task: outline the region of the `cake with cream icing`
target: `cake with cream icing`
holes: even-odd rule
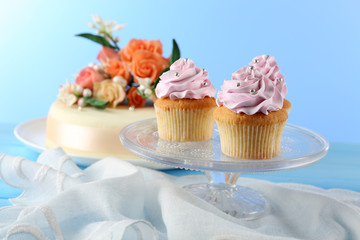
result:
[[[97,157],[101,158],[108,156],[113,156],[125,159],[139,159],[123,147],[119,139],[119,134],[122,128],[133,122],[155,117],[155,112],[153,106],[147,106],[130,112],[127,106],[119,106],[116,108],[107,108],[103,110],[99,110],[91,107],[83,108],[80,112],[77,106],[69,107],[57,100],[50,108],[47,119],[46,144],[48,148],[62,147],[67,153],[84,156]]]
[[[272,56],[263,55],[254,58],[249,67],[244,67],[233,73],[231,80],[225,80],[217,96],[217,103],[218,107],[214,112],[214,116],[219,130],[221,145],[221,149],[223,153],[232,157],[247,159],[269,159],[278,155],[280,151],[282,134],[291,108],[290,102],[285,99],[287,92],[287,88],[284,77],[281,73],[277,63]]]
[[[74,83],[68,81],[60,87],[57,101],[52,104],[47,117],[46,144],[47,148],[61,147],[68,153],[82,156],[99,157],[113,156],[125,159],[140,159],[123,148],[118,136],[122,128],[134,122],[155,117],[155,111],[152,103],[155,99],[155,88],[162,72],[168,70],[169,65],[180,57],[180,52],[174,39],[173,42],[173,51],[169,58],[163,57],[163,50],[162,43],[158,40],[131,39],[123,49],[118,46],[119,38],[114,36],[114,31],[122,29],[125,25],[118,25],[112,21],[106,22],[99,17],[94,17],[94,22],[88,25],[97,30],[97,35],[86,33],[77,35],[102,45],[101,49],[97,56],[98,63],[91,63],[77,74]]]
[[[160,76],[160,80],[155,90],[157,98],[155,102],[155,106],[158,130],[159,137],[164,140],[181,142],[194,141],[202,141],[211,139],[213,132],[214,125],[213,112],[216,107],[215,97],[216,89],[212,84],[208,77],[208,73],[205,69],[195,66],[193,60],[181,58],[170,66],[170,70],[165,72]]]

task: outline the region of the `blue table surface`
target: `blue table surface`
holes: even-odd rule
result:
[[[335,188],[341,188],[356,191],[360,191],[360,144],[344,143],[331,142],[328,154],[318,162],[310,166],[304,168],[288,171],[268,173],[245,174],[242,176],[246,177],[267,180],[274,182],[286,182],[308,184],[326,189]],[[16,124],[0,123],[0,152],[14,156],[20,156],[35,161],[39,154],[26,146],[15,137],[13,133]],[[0,179],[0,206],[9,205],[8,198],[12,198],[18,196],[22,191],[5,185]],[[202,172],[186,170],[166,170],[165,173],[177,176],[182,176],[192,174],[203,174]]]

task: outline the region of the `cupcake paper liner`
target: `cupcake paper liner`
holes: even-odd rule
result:
[[[155,106],[156,113],[157,117],[158,133],[160,138],[165,140],[172,141],[182,142],[191,141],[203,141],[211,139],[213,132],[214,124],[214,120],[212,114],[215,108],[191,109],[163,109]]]
[[[218,121],[217,124],[219,130],[222,152],[229,156],[244,159],[270,159],[279,154],[281,146],[281,140],[286,121],[268,125],[256,125],[238,124],[234,124]]]

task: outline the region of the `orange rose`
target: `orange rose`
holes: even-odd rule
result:
[[[156,53],[158,53],[160,55],[164,54],[163,53],[162,43],[158,40],[145,40],[146,50]]]
[[[122,60],[129,66],[131,64],[134,53],[139,50],[148,50],[148,51],[162,55],[163,51],[162,44],[159,40],[152,40],[148,41],[148,40],[135,39],[131,39],[127,45],[119,52]]]
[[[146,101],[146,99],[145,99],[139,95],[137,91],[137,87],[132,86],[128,91],[127,97],[129,105],[130,106],[134,106],[135,108],[142,107],[145,105]]]
[[[110,59],[112,60],[109,60],[105,67],[105,72],[109,74],[112,78],[116,76],[120,76],[124,78],[127,82],[129,85],[130,79],[130,74],[127,68],[124,63],[120,61],[115,59]]]
[[[131,72],[133,73],[135,82],[138,83],[138,81],[136,77],[145,78],[151,78],[153,82],[158,78],[163,69],[164,69],[169,66],[169,61],[160,55],[159,54],[144,50],[137,50],[133,56],[133,57],[131,65]]]

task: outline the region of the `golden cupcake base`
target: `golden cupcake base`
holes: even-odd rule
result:
[[[170,100],[169,98],[159,99],[155,101],[155,110],[157,119],[158,133],[160,138],[165,140],[181,142],[192,141],[203,141],[211,139],[213,134],[214,123],[213,112],[216,108],[215,98],[206,97],[206,98],[197,100],[189,99]]]
[[[214,115],[219,131],[221,145],[221,149],[223,153],[232,157],[244,159],[271,159],[278,155],[280,151],[282,135],[291,106],[290,102],[285,100],[283,108],[277,111],[271,112],[267,115],[261,113],[257,113],[253,115],[247,115],[243,113],[235,113],[223,106],[219,107],[214,111]]]

